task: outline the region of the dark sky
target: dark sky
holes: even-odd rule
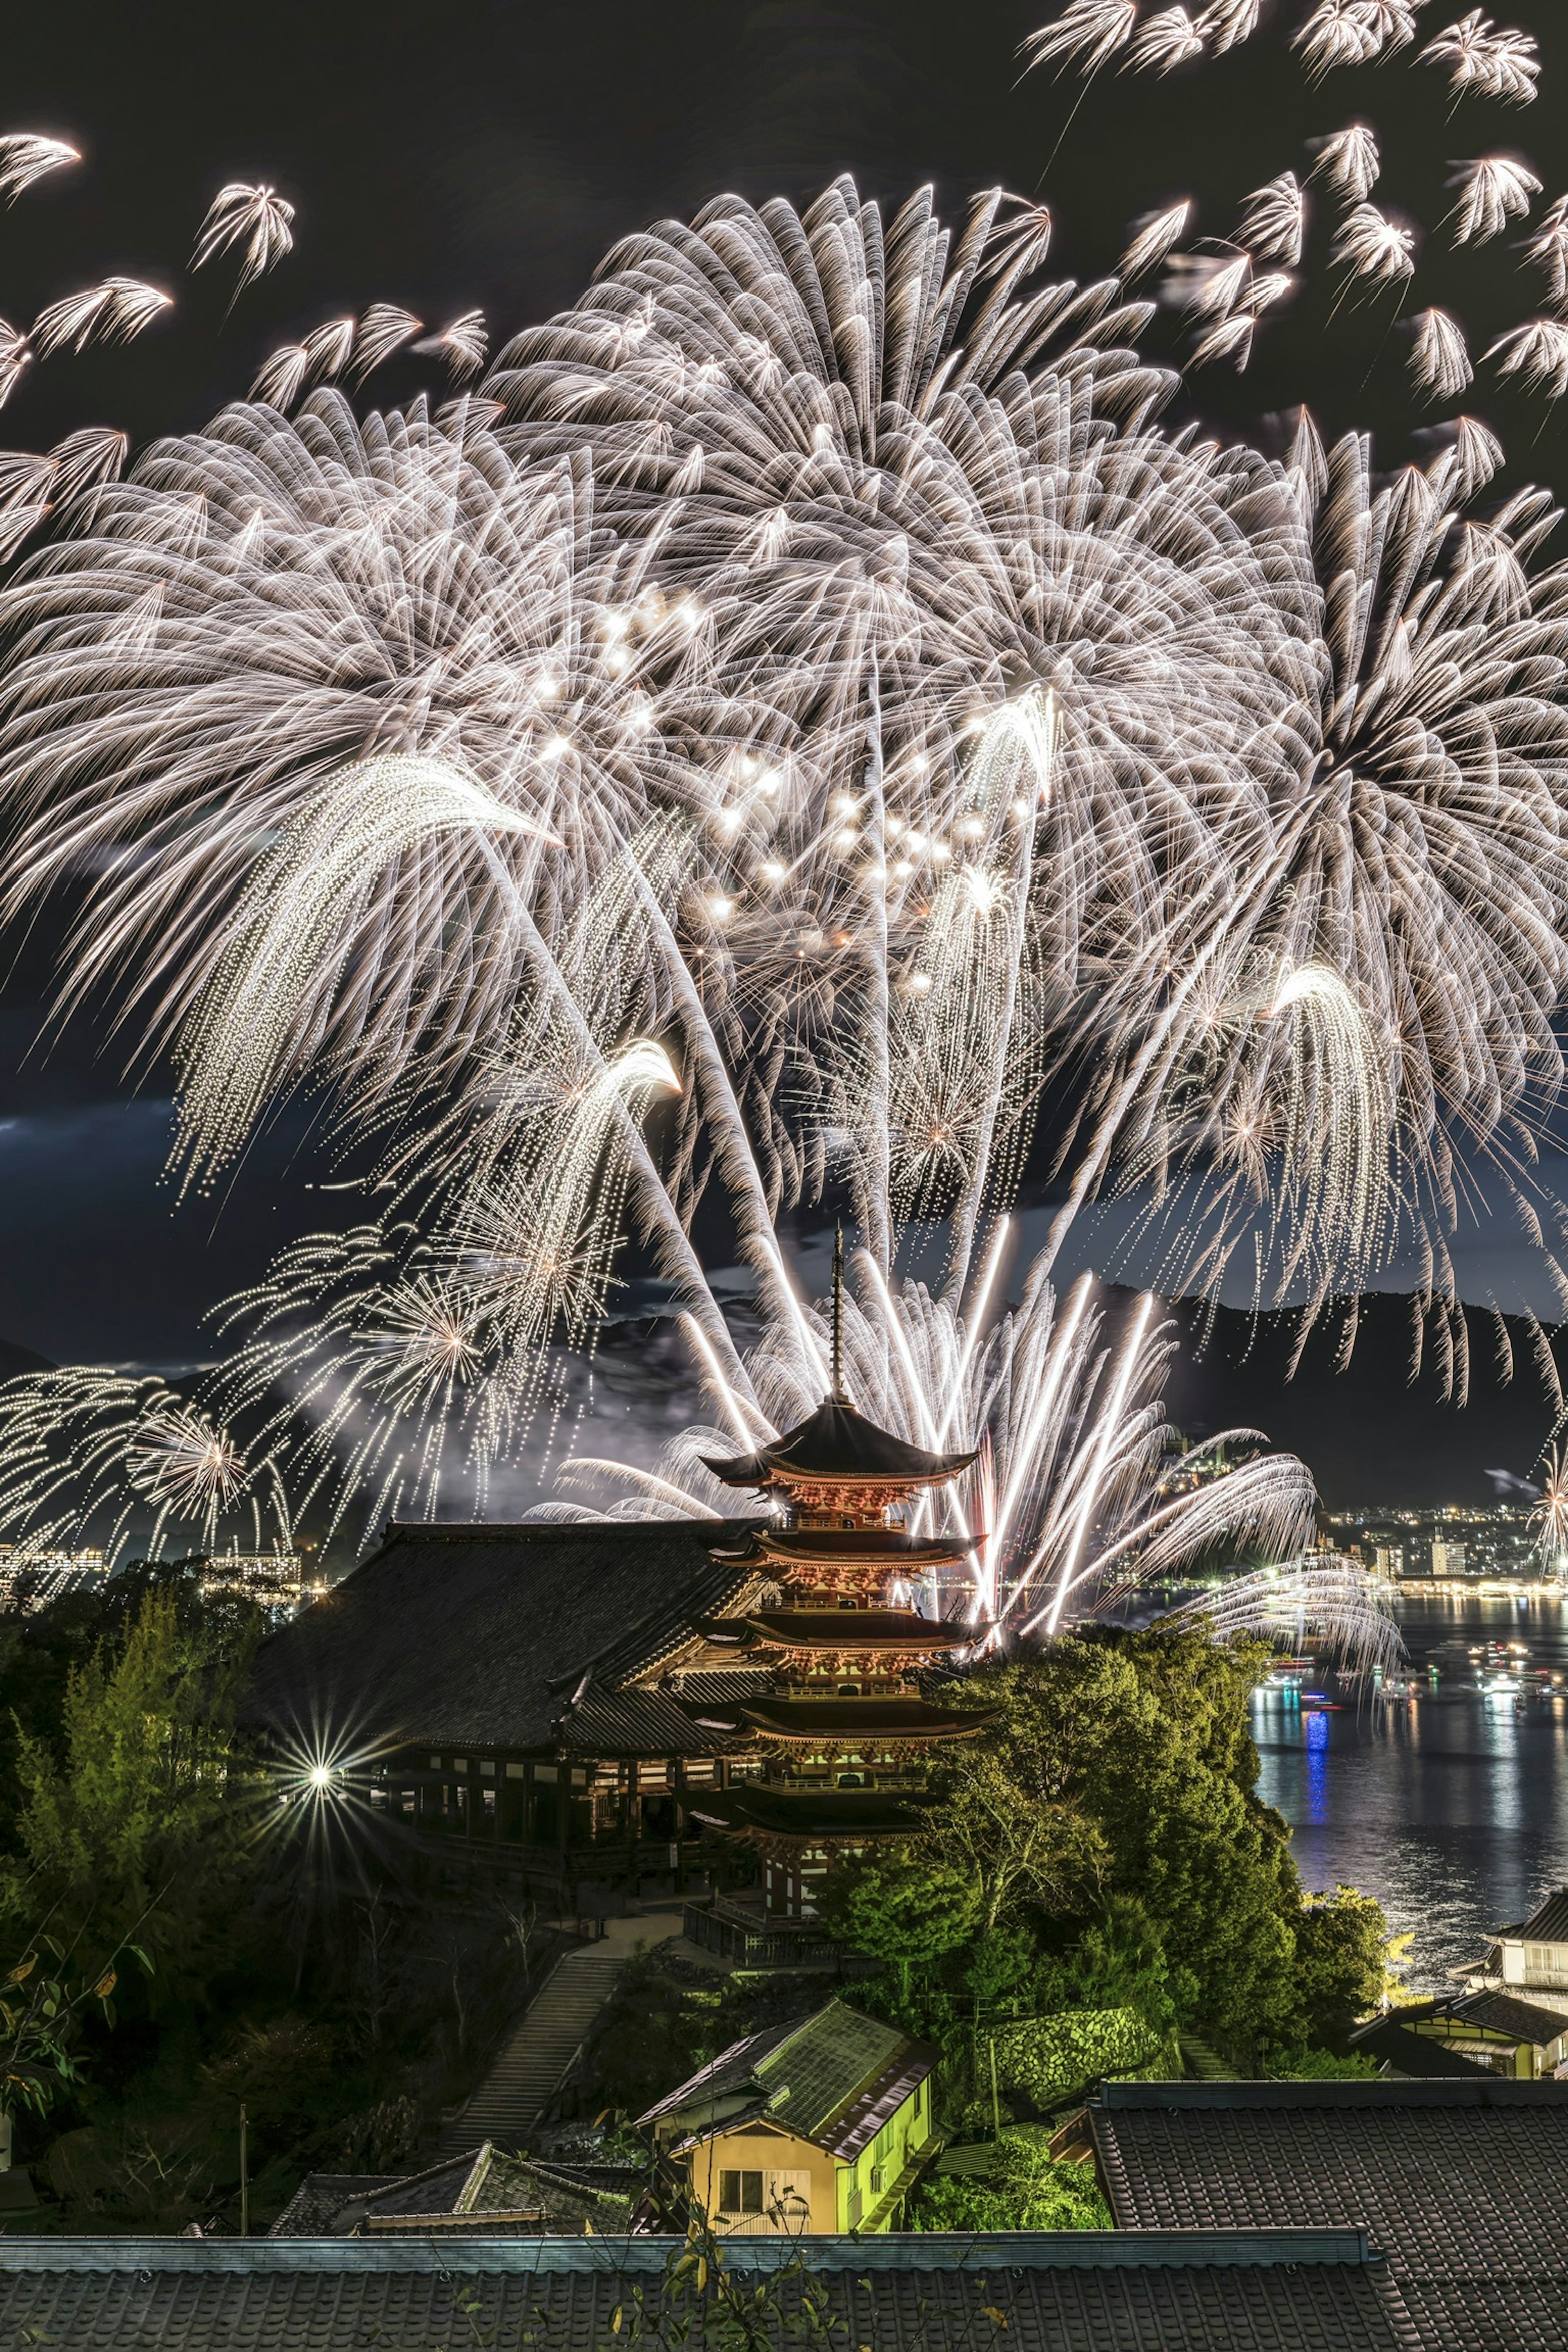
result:
[[[41,448],[84,422],[123,425],[137,441],[197,425],[246,386],[268,350],[376,299],[404,303],[433,324],[480,305],[499,338],[572,299],[614,237],[725,189],[805,197],[840,169],[890,201],[929,178],[950,207],[996,181],[1047,199],[1058,221],[1055,262],[1079,276],[1111,267],[1135,215],[1195,193],[1204,232],[1225,235],[1242,194],[1284,168],[1306,171],[1303,141],[1363,119],[1378,128],[1386,161],[1379,197],[1435,229],[1450,160],[1502,151],[1529,156],[1552,197],[1568,186],[1568,10],[1531,0],[1500,10],[1541,38],[1545,97],[1521,112],[1470,101],[1449,121],[1443,77],[1407,61],[1334,75],[1314,92],[1287,53],[1279,11],[1248,48],[1162,81],[1106,74],[1082,98],[1079,78],[1016,79],[1016,47],[1047,11],[986,0],[636,0],[277,1],[268,7],[66,3],[7,16],[2,129],[57,131],[84,149],[85,166],[30,190],[0,221],[0,313],[15,320],[112,270],[153,279],[176,295],[177,311],[130,348],[50,362],[12,400],[3,431],[12,446]],[[323,1217],[306,1114],[291,1112],[258,1145],[223,1202],[180,1206],[160,1183],[168,1109],[157,1078],[134,1100],[100,1024],[32,1054],[47,978],[37,942],[23,950],[0,1016],[0,1336],[53,1357],[180,1365],[204,1353],[199,1310],[259,1271],[273,1245]],[[1320,227],[1299,301],[1266,334],[1247,376],[1207,371],[1189,395],[1225,432],[1255,431],[1275,446],[1303,398],[1331,429],[1370,425],[1391,464],[1421,447],[1392,299],[1331,311]],[[227,178],[271,180],[299,205],[296,253],[226,313],[232,272],[185,273],[194,233],[212,194]],[[1507,245],[1455,256],[1433,235],[1408,309],[1439,299],[1461,315],[1478,347],[1535,307],[1536,283]],[[1426,1405],[1401,1477],[1441,1479],[1517,1428],[1509,1461],[1526,1468],[1547,1426],[1535,1399],[1518,1393],[1495,1436]],[[1568,443],[1556,413],[1484,379],[1468,396],[1534,477],[1568,481]],[[1280,1415],[1332,1447],[1366,1424],[1366,1400],[1314,1370]],[[384,401],[426,382],[412,362],[374,380]],[[1434,0],[1429,31],[1461,12]],[[1479,1288],[1503,1278],[1489,1258]]]

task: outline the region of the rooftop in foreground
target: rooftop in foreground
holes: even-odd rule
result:
[[[1272,2230],[1171,2234],[1136,2231],[727,2241],[724,2263],[752,2285],[772,2271],[795,2270],[775,2290],[785,2314],[798,2305],[801,2270],[822,2286],[835,2328],[826,2340],[884,2352],[968,2352],[993,2343],[1015,2352],[1212,2352],[1237,2346],[1280,2352],[1408,2352],[1377,2256],[1359,2230]],[[0,2341],[50,2343],[96,2352],[142,2343],[163,2352],[363,2352],[365,2345],[533,2344],[584,2351],[616,2340],[615,2315],[637,2288],[657,2294],[673,2242],[648,2238],[459,2239],[435,2244],[410,2239],[144,2240],[56,2238],[10,2241],[0,2251]]]

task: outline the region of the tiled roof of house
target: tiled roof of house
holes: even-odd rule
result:
[[[1543,2047],[1568,2032],[1568,2015],[1493,1990],[1480,1990],[1438,2005],[1434,2013],[1439,2017],[1474,2024]]]
[[[766,2115],[787,2131],[846,2160],[852,2158],[931,2069],[936,2054],[929,2045],[834,2000],[805,2020],[737,2042],[639,2118],[641,2124],[677,2118],[697,2137],[715,2127],[731,2128],[746,2117]]]
[[[1359,2054],[1377,2060],[1397,2076],[1416,2079],[1489,2075],[1490,2070],[1464,2055],[1448,2050],[1441,2041],[1417,2034],[1393,2018],[1384,2018],[1351,2035],[1351,2046]]]
[[[1406,2082],[1107,2084],[1089,2120],[1116,2223],[1144,2229],[1363,2225],[1388,2258],[1391,2277],[1410,2310],[1415,2342],[1451,2352],[1512,2352],[1568,2343],[1568,2087],[1487,2077]],[[1498,2334],[1500,2314],[1510,2314],[1507,2333]]]
[[[477,2234],[521,2233],[518,2216],[533,2216],[529,2236],[562,2231],[578,2234],[590,2219],[604,2232],[626,2226],[633,2200],[546,2165],[503,2155],[489,2143],[415,2174],[394,2176],[309,2175],[268,2233],[275,2238],[355,2237],[380,2232],[416,2234],[465,2225]]]
[[[1270,2231],[1172,2238],[1125,2232],[1032,2233],[970,2239],[936,2235],[727,2242],[726,2271],[752,2282],[784,2268],[776,2294],[785,2316],[799,2306],[802,2270],[826,2293],[832,2341],[879,2352],[967,2352],[995,2344],[1010,2352],[1410,2352],[1411,2337],[1362,2232]],[[84,2352],[362,2352],[364,2347],[532,2343],[552,2352],[590,2352],[616,2339],[614,2318],[636,2287],[657,2297],[670,2240],[579,2238],[494,2241],[32,2239],[0,2245],[0,2342],[52,2344]]]
[[[757,1570],[713,1560],[709,1545],[745,1536],[752,1521],[641,1521],[392,1526],[377,1552],[260,1645],[246,1718],[254,1726],[304,1738],[314,1751],[327,1726],[355,1748],[392,1739],[459,1748],[551,1748],[560,1744],[609,1755],[696,1753],[723,1746],[658,1691],[623,1688],[679,1647],[694,1620],[718,1614],[758,1593]]]
[[[1548,1895],[1528,1919],[1516,1928],[1507,1931],[1511,1937],[1528,1942],[1568,1942],[1568,1887],[1563,1887]]]

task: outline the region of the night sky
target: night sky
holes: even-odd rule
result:
[[[443,0],[441,6],[289,0],[247,9],[117,3],[11,13],[0,129],[56,132],[84,150],[84,166],[29,190],[0,221],[0,314],[16,320],[112,271],[149,278],[175,294],[177,311],[131,347],[49,362],[12,399],[0,433],[11,447],[45,447],[82,423],[120,424],[136,443],[197,425],[246,388],[266,353],[331,316],[393,300],[437,326],[473,305],[485,309],[496,341],[571,299],[615,237],[726,190],[805,199],[840,170],[890,204],[929,179],[947,209],[998,181],[1052,206],[1057,268],[1084,277],[1112,267],[1134,216],[1195,194],[1202,232],[1225,236],[1244,194],[1287,167],[1306,173],[1305,141],[1361,119],[1376,126],[1385,158],[1377,199],[1421,222],[1429,235],[1407,310],[1438,300],[1462,318],[1475,352],[1537,308],[1538,280],[1507,242],[1455,256],[1439,230],[1452,160],[1501,152],[1529,158],[1551,199],[1568,186],[1568,12],[1531,0],[1499,11],[1541,40],[1543,97],[1521,111],[1471,100],[1449,121],[1444,77],[1405,58],[1308,86],[1284,43],[1307,0],[1291,0],[1247,49],[1170,77],[1016,78],[1016,47],[1046,12],[984,0]],[[12,954],[0,1025],[0,1339],[53,1359],[182,1367],[208,1354],[200,1311],[259,1272],[276,1244],[318,1223],[347,1221],[355,1198],[312,1190],[336,1171],[313,1147],[309,1108],[287,1108],[218,1201],[179,1205],[160,1180],[168,1138],[167,1074],[126,1075],[136,1042],[91,1020],[37,1048],[52,952],[47,923]],[[1239,1322],[1218,1334],[1209,1366],[1184,1370],[1177,1402],[1191,1423],[1241,1412],[1330,1465],[1331,1500],[1484,1495],[1483,1464],[1528,1470],[1551,1419],[1534,1389],[1489,1387],[1468,1416],[1444,1412],[1427,1382],[1405,1391],[1400,1349],[1382,1339],[1359,1375],[1336,1383],[1321,1349],[1286,1397],[1276,1348],[1217,1370],[1241,1345]],[[1428,449],[1431,416],[1412,403],[1391,293],[1334,315],[1321,217],[1297,301],[1265,331],[1246,376],[1208,369],[1183,397],[1210,425],[1279,447],[1303,399],[1329,431],[1370,426],[1390,465]],[[197,223],[227,179],[271,181],[299,206],[294,255],[227,309],[234,270],[185,273]],[[1533,478],[1568,488],[1568,425],[1546,404],[1505,394],[1486,370],[1462,404],[1500,432],[1517,463],[1497,489]],[[1469,1296],[1545,1304],[1521,1243],[1484,1223],[1459,1251]],[[414,360],[381,371],[370,394],[386,403],[441,379]],[[1463,11],[1434,0],[1424,37]],[[1175,348],[1164,319],[1145,347]]]

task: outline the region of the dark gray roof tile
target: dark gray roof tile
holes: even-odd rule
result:
[[[550,2352],[600,2352],[631,2284],[649,2285],[669,2252],[659,2241],[479,2241],[459,2238],[435,2245],[415,2240],[302,2242],[30,2242],[0,2249],[0,2343],[50,2343],[82,2352],[361,2352],[367,2344],[413,2348],[531,2340]],[[979,2240],[936,2238],[805,2241],[798,2258],[826,2291],[837,2341],[879,2352],[970,2352],[995,2343],[1013,2352],[1410,2352],[1412,2341],[1396,2300],[1354,2236],[1304,2238],[1279,2231],[1178,2243],[1090,2231],[1074,2239],[1038,2233]],[[796,2250],[746,2241],[727,2250],[732,2268],[795,2260]],[[798,2289],[788,2282],[778,2292],[789,2306]],[[1535,2352],[1535,2337],[1522,2334],[1514,2342]]]
[[[756,1588],[756,1571],[713,1560],[709,1545],[742,1538],[754,1520],[392,1526],[378,1551],[260,1646],[246,1720],[316,1748],[325,1737],[352,1748],[398,1740],[445,1747],[551,1748],[563,1735],[579,1692],[589,1706],[674,1651],[694,1619],[719,1614]],[[672,1703],[656,1700],[658,1723],[635,1711],[617,1720],[633,1753],[662,1752],[647,1742],[678,1736]],[[703,1740],[681,1717],[681,1753]]]

